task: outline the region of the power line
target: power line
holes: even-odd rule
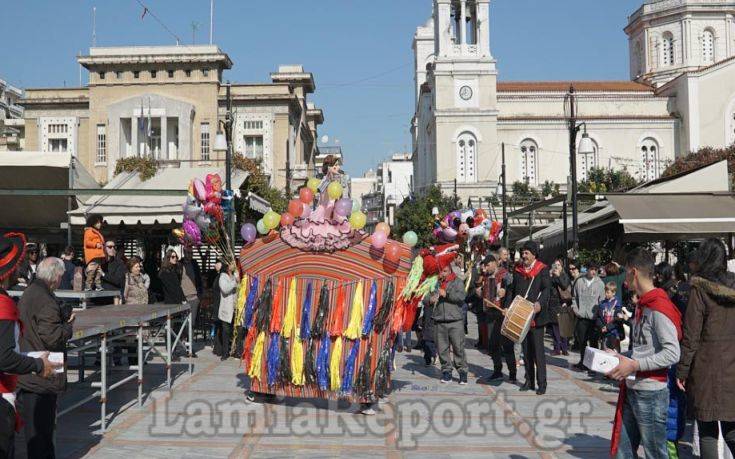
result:
[[[179,36],[169,29],[155,13],[146,5],[140,0],[136,0],[138,4],[144,8],[144,12],[143,15],[148,14],[157,22],[172,36],[176,39],[177,45],[181,45],[182,41]]]
[[[389,69],[385,71],[351,82],[344,83],[324,84],[319,85],[321,88],[330,87],[336,87],[353,86],[358,84],[364,82],[379,78],[383,76],[412,65],[411,63],[407,63],[397,67]]]

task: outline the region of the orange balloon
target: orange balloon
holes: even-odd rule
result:
[[[294,199],[289,202],[288,209],[288,213],[294,217],[295,218],[297,218],[301,216],[303,212],[303,205],[304,205],[301,201],[297,199]]]
[[[289,226],[293,224],[295,220],[295,219],[290,213],[286,212],[281,215],[280,225],[283,226]]]
[[[314,197],[314,192],[310,189],[307,187],[302,187],[299,191],[299,198],[301,202],[307,205],[311,205],[313,203]]]
[[[400,247],[395,243],[390,243],[385,246],[385,259],[393,263],[398,263],[400,259]]]
[[[382,232],[386,234],[386,236],[390,236],[390,227],[387,223],[383,222],[381,222],[377,224],[375,228],[375,232]]]

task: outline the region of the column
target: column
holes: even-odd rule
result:
[[[140,156],[139,149],[138,135],[139,131],[139,118],[135,113],[131,119],[131,143],[134,156]]]
[[[160,126],[161,126],[160,130],[161,134],[161,148],[160,155],[161,159],[167,160],[169,159],[168,155],[167,124],[167,116],[165,113],[161,118]]]
[[[460,27],[460,43],[462,51],[464,51],[467,42],[466,39],[466,0],[461,0],[460,17],[459,23]]]

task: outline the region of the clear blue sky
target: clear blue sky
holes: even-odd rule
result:
[[[224,75],[233,82],[268,82],[268,76],[279,64],[300,63],[315,75],[317,90],[312,100],[325,110],[325,122],[320,132],[340,141],[346,157],[346,170],[356,176],[392,153],[411,148],[409,125],[414,103],[411,40],[416,27],[426,21],[431,11],[432,0],[215,0],[215,42],[233,59],[234,67]],[[640,6],[643,0],[494,0],[491,4],[491,46],[498,63],[500,80],[628,79],[627,39],[623,31],[628,16]],[[79,50],[85,54],[91,43],[91,10],[97,6],[97,46],[173,44],[174,40],[150,15],[141,21],[142,8],[136,0],[33,0],[4,2],[0,76],[19,87],[78,85],[78,68],[74,59]],[[164,23],[186,43],[192,42],[191,22],[199,22],[196,43],[208,41],[209,0],[142,0]]]

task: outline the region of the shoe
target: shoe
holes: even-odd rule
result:
[[[459,374],[459,384],[462,385],[467,385],[468,383],[468,376],[466,372],[464,372]]]
[[[446,384],[451,382],[452,380],[451,373],[449,372],[444,372],[440,381],[440,383],[442,383]]]
[[[425,361],[425,367],[430,367],[432,366],[432,362],[430,361]]]
[[[535,384],[531,384],[529,381],[527,381],[521,386],[520,391],[524,391],[523,392],[535,390]]]
[[[595,371],[589,370],[588,372],[587,370],[587,375],[593,379],[597,377],[597,373]]]
[[[494,371],[490,377],[487,379],[490,381],[496,380],[503,379],[503,375],[502,371]]]
[[[361,407],[359,413],[368,416],[372,416],[376,414],[376,412],[371,403],[365,403],[360,405],[362,406]]]
[[[565,356],[569,356],[569,351],[562,351],[562,354]]]
[[[224,361],[228,360],[228,356],[226,355],[224,355],[219,358],[221,359],[219,360]]]
[[[402,345],[396,348],[396,352],[399,353],[403,352],[403,348],[404,349]]]
[[[198,356],[196,352],[192,352],[191,355],[192,358],[197,358]]]
[[[561,351],[557,350],[555,350],[551,352],[552,357],[553,356],[556,356],[561,355]]]
[[[571,368],[572,370],[580,372],[584,372],[588,370],[587,369],[582,363],[576,363],[578,364],[574,364]]]
[[[518,382],[516,374],[512,373],[514,374],[510,374],[509,378],[509,382],[515,384],[519,383]]]
[[[539,385],[538,389],[536,390],[536,394],[539,395],[544,395],[546,392],[546,385]]]

